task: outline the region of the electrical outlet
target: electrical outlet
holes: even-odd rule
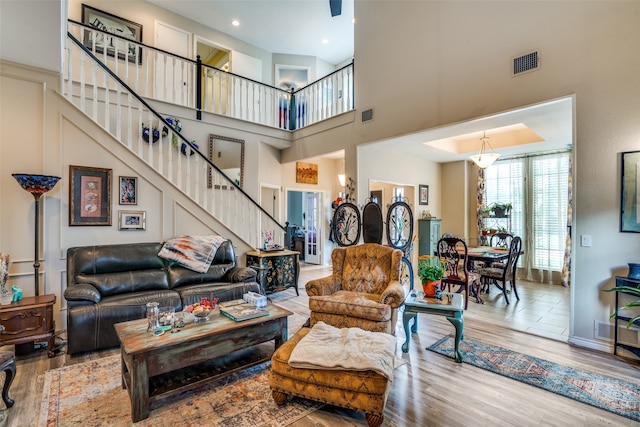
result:
[[[581,246],[584,247],[591,247],[592,245],[592,236],[590,235],[581,235]]]

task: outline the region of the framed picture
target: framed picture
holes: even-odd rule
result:
[[[118,230],[146,230],[146,211],[130,211],[120,210],[118,213]]]
[[[301,162],[296,162],[296,183],[318,184],[318,165],[316,164]]]
[[[82,7],[82,22],[87,25],[99,30],[119,36],[115,37],[93,31],[85,31],[83,43],[89,49],[98,54],[103,54],[105,46],[107,47],[107,55],[113,57],[117,54],[118,59],[124,60],[126,55],[128,62],[142,64],[142,49],[135,44],[125,41],[130,40],[140,43],[142,42],[142,25],[134,22],[83,4]]]
[[[69,206],[69,226],[76,226],[83,225],[106,226],[111,226],[111,178],[112,170],[108,169],[70,165],[69,175],[70,181]]]
[[[622,152],[622,159],[621,198],[621,232],[640,232],[640,151],[634,151],[632,152]]]
[[[305,67],[275,64],[275,86],[286,91],[290,91],[291,89],[298,90],[308,85],[309,81],[309,68]]]
[[[429,186],[427,185],[419,185],[419,204],[422,205],[428,205],[429,191]]]
[[[119,197],[119,205],[137,205],[137,185],[138,177],[120,176],[119,179],[119,186],[120,190]]]

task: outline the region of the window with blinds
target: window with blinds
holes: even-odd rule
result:
[[[530,254],[520,260],[531,264],[527,267],[543,270],[561,271],[563,265],[567,227],[569,153],[559,153],[498,161],[485,170],[485,186],[487,207],[496,202],[512,204],[509,232],[523,239],[525,252]]]

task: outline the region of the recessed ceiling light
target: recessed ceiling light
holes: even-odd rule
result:
[[[232,22],[232,25],[235,26],[239,26],[240,24],[240,22],[236,19],[235,18]]]
[[[326,38],[323,38],[322,41],[323,44],[328,44],[329,42],[330,41]]]

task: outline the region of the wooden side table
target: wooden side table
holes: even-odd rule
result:
[[[5,328],[0,334],[0,345],[22,344],[39,340],[46,339],[48,343],[47,346],[48,357],[54,357],[53,349],[55,342],[55,323],[53,319],[53,306],[56,300],[55,294],[25,297],[22,300],[5,305],[0,305],[0,324]]]
[[[297,295],[299,295],[298,287],[299,267],[299,252],[288,250],[282,250],[280,251],[250,251],[246,253],[246,265],[249,267],[259,266],[260,267],[270,267],[271,269],[267,271],[263,280],[260,286],[267,294],[280,291],[285,290],[291,287],[295,289]]]
[[[439,301],[434,298],[417,299],[414,290],[405,300],[403,318],[403,323],[406,336],[406,340],[402,347],[402,352],[408,353],[409,349],[411,333],[417,333],[417,314],[419,313],[445,316],[455,328],[455,360],[459,363],[463,362],[463,357],[459,349],[459,344],[463,337],[464,319],[463,321],[464,302],[461,294],[443,293],[444,297],[442,301]],[[413,323],[410,330],[409,324],[412,319]]]

